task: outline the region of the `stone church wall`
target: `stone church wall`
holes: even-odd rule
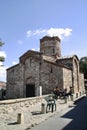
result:
[[[32,59],[32,60],[31,62],[29,57],[25,62],[25,64],[23,64],[21,63],[16,66],[12,67],[14,68],[9,68],[7,71],[8,75],[7,76],[7,98],[13,98],[26,97],[26,88],[27,80],[31,78],[31,80],[32,78],[34,82],[32,82],[36,85],[35,86],[36,89],[39,85],[39,62],[36,61],[36,59]],[[28,83],[32,84],[31,82]],[[36,91],[35,94],[36,96]]]
[[[57,37],[52,37],[46,36],[41,39],[40,40],[40,52],[41,52],[46,55],[50,56],[54,56],[55,58],[55,56],[60,57],[61,55],[61,50],[60,43],[60,39]]]
[[[48,62],[43,62],[42,66],[41,67],[41,83],[43,94],[47,94],[52,92],[53,88],[58,87],[60,87],[61,89],[63,81],[63,77],[62,74],[63,76],[62,68],[58,66]]]
[[[27,59],[24,66],[24,72],[23,73],[24,73],[24,78],[23,81],[24,81],[24,97],[26,97],[26,84],[32,84],[32,81],[31,80],[33,80],[33,84],[35,84],[35,88],[37,88],[39,86],[39,76],[40,76],[39,67],[40,66],[39,62],[36,59],[33,58],[32,60],[30,58]],[[35,96],[37,92],[35,91]],[[36,89],[35,90],[36,90]]]
[[[84,82],[84,74],[80,73],[79,76],[79,80],[80,78],[79,83],[80,94],[81,96],[84,92],[85,94]]]
[[[63,69],[63,86],[64,90],[66,87],[68,92],[71,86],[72,88],[72,71],[68,69],[64,68]]]
[[[40,39],[40,52],[32,51],[30,50],[28,51],[19,58],[19,64],[16,65],[8,69],[7,70],[7,98],[20,98],[28,96],[29,92],[31,93],[31,91],[34,87],[35,92],[32,92],[33,94],[33,96],[38,96],[38,92],[37,91],[40,86],[42,87],[42,94],[49,94],[52,92],[53,88],[57,87],[62,89],[65,88],[72,86],[75,93],[82,92],[83,90],[82,91],[84,84],[84,79],[83,75],[79,73],[79,61],[77,56],[75,55],[74,55],[70,57],[61,57],[60,39],[57,37],[53,37],[45,36],[44,38]],[[32,88],[32,83],[33,85],[34,86]]]
[[[7,72],[7,98],[19,98],[20,96],[20,87],[18,87],[20,84],[20,75],[21,77],[20,72],[20,66],[18,65],[15,66],[7,70],[8,74]]]

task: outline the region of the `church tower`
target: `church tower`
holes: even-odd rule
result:
[[[59,37],[55,36],[55,37],[46,36],[41,39],[40,40],[40,52],[46,55],[50,56],[54,56],[55,58],[60,57],[61,57],[61,52],[60,43],[61,39],[60,41]]]

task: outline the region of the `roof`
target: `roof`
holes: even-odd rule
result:
[[[34,54],[39,54],[40,52],[32,50],[29,50],[26,52],[21,56],[20,57],[20,58],[30,54],[36,53]]]
[[[52,37],[48,36],[44,36],[41,40],[40,38],[40,42],[42,42],[52,40],[56,40],[60,42],[61,41],[59,37],[56,36]]]
[[[43,55],[43,60],[44,60],[55,63],[56,59],[53,57],[45,55]]]
[[[17,65],[14,65],[6,69],[8,72],[9,69],[13,69],[18,66],[19,66],[19,64],[15,64]]]
[[[79,58],[75,55],[70,56],[58,57],[57,59],[51,56],[44,55],[43,53],[36,51],[30,50],[28,51],[22,55],[19,59],[20,59],[20,63],[25,63],[25,60],[30,57],[32,56],[33,57],[37,58],[39,60],[41,58],[40,55],[42,54],[43,61],[44,59],[44,61],[52,63],[58,66],[63,67],[69,69],[70,69],[70,68],[62,63],[57,63],[58,60],[62,60],[73,59],[71,58],[76,57],[77,59]],[[15,67],[19,65],[18,63],[17,65],[15,65],[7,69],[7,70]]]
[[[75,57],[79,60],[77,56],[78,55],[72,55],[68,56],[59,57],[55,60],[62,60],[73,59]]]
[[[70,70],[72,70],[70,68],[62,63],[58,64],[57,62],[56,64],[56,59],[54,57],[43,55],[43,60],[45,60],[47,62],[51,63],[60,67],[66,68]]]
[[[43,53],[36,51],[30,50],[25,53],[19,58],[21,63],[24,63],[26,59],[32,56],[35,57],[38,55],[42,54]]]

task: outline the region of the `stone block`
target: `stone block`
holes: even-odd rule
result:
[[[23,124],[24,122],[24,118],[23,113],[18,113],[17,118],[17,123],[19,124]]]

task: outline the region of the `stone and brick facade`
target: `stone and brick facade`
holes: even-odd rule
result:
[[[40,40],[40,52],[30,50],[28,51],[19,58],[19,64],[18,64],[7,69],[7,98],[19,98],[28,97],[39,96],[38,91],[41,86],[42,88],[42,93],[43,95],[52,93],[52,90],[56,87],[63,89],[72,87],[73,89],[74,94],[76,94],[81,95],[84,91],[84,75],[79,72],[79,60],[77,56],[75,55],[68,57],[62,57],[61,53],[60,40],[58,37],[52,37],[46,36],[41,39]]]

